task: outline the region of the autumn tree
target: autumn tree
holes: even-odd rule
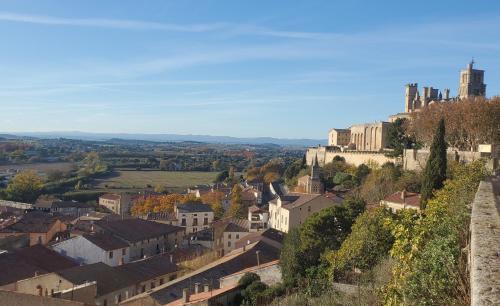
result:
[[[216,190],[213,191],[202,195],[202,199],[203,203],[207,203],[207,204],[211,205],[213,212],[214,210],[214,215],[216,219],[219,219],[223,217],[225,212],[224,207],[223,209],[222,202],[224,197],[224,193],[220,191]]]
[[[245,216],[245,210],[243,206],[243,203],[241,195],[242,190],[239,184],[235,184],[233,188],[232,187],[231,198],[231,203],[228,210],[228,216],[235,218],[244,218]]]
[[[426,203],[432,196],[433,191],[442,187],[446,178],[447,162],[447,157],[446,152],[447,146],[445,140],[445,123],[444,119],[440,119],[430,150],[430,153],[423,173],[423,177],[421,189],[420,208],[425,210]]]
[[[43,181],[41,177],[33,170],[28,170],[21,172],[12,178],[6,189],[6,195],[10,200],[30,203],[35,201],[40,194],[42,190],[43,186]]]
[[[424,108],[419,112],[414,112],[408,126],[408,132],[415,137],[417,141],[430,145],[434,136],[435,128],[441,118],[445,118],[446,130],[445,141],[452,147],[461,150],[476,150],[478,145],[482,143],[498,143],[500,140],[500,135],[498,131],[500,127],[500,97],[496,97],[489,99],[478,97],[458,101],[437,103]]]
[[[133,215],[137,216],[155,212],[165,212],[172,213],[174,210],[174,205],[184,203],[192,199],[184,195],[178,194],[174,194],[162,195],[154,195],[143,198],[138,199],[132,207],[131,210]]]

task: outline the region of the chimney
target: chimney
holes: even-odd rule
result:
[[[35,278],[37,276],[39,276],[39,271],[35,271],[35,276],[34,274]]]
[[[183,303],[185,303],[189,302],[189,290],[188,288],[184,288],[183,291],[182,299]]]
[[[173,258],[173,254],[170,254],[169,258],[170,256],[170,263],[174,263]]]
[[[206,284],[204,284],[204,292],[209,292],[210,291],[210,287],[208,283]]]
[[[403,190],[401,193],[401,199],[404,201],[406,197],[406,190]]]
[[[196,294],[200,293],[200,282],[199,284],[198,282],[194,284],[194,293]]]
[[[260,250],[257,250],[256,252],[257,262],[257,266],[260,266],[260,255],[259,257],[260,253]]]

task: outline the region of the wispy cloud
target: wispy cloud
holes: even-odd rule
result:
[[[17,22],[38,24],[53,25],[78,26],[85,27],[96,27],[122,29],[149,30],[157,30],[181,32],[204,32],[213,31],[227,27],[227,24],[222,23],[202,24],[190,24],[186,25],[162,23],[158,22],[143,21],[119,19],[108,19],[80,18],[62,18],[49,16],[20,14],[8,12],[0,12],[0,20],[3,21]]]

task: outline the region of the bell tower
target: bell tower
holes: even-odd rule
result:
[[[460,74],[459,97],[461,99],[467,99],[465,98],[484,96],[486,95],[486,84],[484,84],[484,70],[473,69],[474,59],[468,64],[466,69],[461,70]]]

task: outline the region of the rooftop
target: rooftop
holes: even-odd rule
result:
[[[61,218],[60,216],[39,212],[34,211],[24,214],[19,221],[1,230],[4,232],[10,232],[33,233],[44,233],[50,230],[54,223]]]
[[[149,221],[141,219],[125,219],[123,220],[106,221],[104,220],[96,221],[95,224],[107,232],[117,236],[122,239],[132,243],[180,231],[184,231],[185,230],[181,227]]]
[[[145,281],[164,275],[172,273],[179,271],[178,266],[174,263],[170,262],[170,256],[166,254],[163,254],[136,261],[121,265],[113,268],[128,273],[131,279],[138,283]]]
[[[44,274],[72,267],[78,266],[77,263],[41,245],[33,246],[17,250],[11,253],[0,254],[0,286],[12,283],[17,281],[35,276],[35,273]]]
[[[190,203],[186,203],[178,205],[177,206],[177,210],[182,213],[189,213],[208,212],[213,212],[213,211],[210,205],[202,203],[194,202],[188,202]]]
[[[111,251],[113,250],[125,248],[129,246],[128,243],[112,235],[105,233],[94,233],[88,234],[84,233],[82,236],[86,239],[100,248],[107,251]]]
[[[97,296],[102,296],[115,291],[131,286],[135,284],[135,279],[130,274],[125,271],[111,267],[101,262],[97,263],[75,267],[55,272],[60,276],[74,284],[83,284],[89,281],[97,281]]]

